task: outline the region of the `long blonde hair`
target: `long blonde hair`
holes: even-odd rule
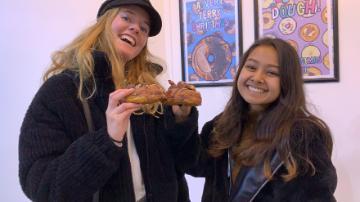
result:
[[[150,54],[146,45],[137,57],[126,63],[124,61],[118,54],[114,45],[111,27],[112,22],[119,12],[119,8],[115,8],[108,11],[98,19],[96,23],[85,30],[69,44],[62,49],[55,52],[52,56],[52,63],[49,68],[44,74],[43,78],[44,82],[52,76],[60,73],[68,69],[78,73],[80,81],[78,91],[78,96],[80,100],[88,99],[94,95],[96,88],[94,74],[94,60],[92,54],[94,50],[105,52],[111,66],[112,78],[114,83],[115,89],[123,88],[130,84],[147,84],[158,83],[155,78],[156,74],[150,67],[150,61],[148,61]],[[84,84],[89,81],[93,84],[90,90],[90,95],[84,96]],[[143,110],[146,112],[152,112],[159,107],[160,103],[155,104],[150,106],[146,106]]]

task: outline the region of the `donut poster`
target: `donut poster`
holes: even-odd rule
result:
[[[180,0],[181,36],[182,60],[182,64],[183,80],[196,86],[231,85],[235,75],[237,66],[239,64],[240,52],[242,52],[240,31],[241,29],[239,17],[239,5],[238,0]]]
[[[298,52],[302,67],[304,80],[308,82],[329,81],[338,81],[338,38],[337,33],[337,4],[335,0],[259,0],[255,2],[255,17],[258,24],[255,28],[256,37],[272,37],[281,38],[289,42]]]

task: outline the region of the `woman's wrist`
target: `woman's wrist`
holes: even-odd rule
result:
[[[173,114],[175,118],[175,122],[177,123],[181,123],[186,121],[188,118],[190,116],[192,107],[188,106],[180,105],[176,106],[172,106],[172,108]]]
[[[110,139],[116,146],[121,147],[123,146],[123,139],[121,140],[117,140],[113,138],[110,136],[109,137]]]

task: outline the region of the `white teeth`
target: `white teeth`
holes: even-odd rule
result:
[[[253,92],[258,93],[264,93],[264,90],[262,89],[251,86],[248,86],[248,89]]]
[[[121,35],[120,39],[127,43],[128,43],[132,46],[135,46],[136,43],[134,39],[131,37],[127,35]]]

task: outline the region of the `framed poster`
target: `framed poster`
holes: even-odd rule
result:
[[[303,71],[303,77],[305,82],[339,81],[338,42],[337,0],[255,0],[255,22],[257,23],[255,27],[255,38],[266,37],[274,37],[281,38],[289,42],[297,51],[299,55]]]
[[[241,8],[239,0],[179,0],[180,10],[181,49],[182,65],[182,77],[185,82],[198,86],[210,86],[231,85],[235,75],[242,51],[242,43]]]

